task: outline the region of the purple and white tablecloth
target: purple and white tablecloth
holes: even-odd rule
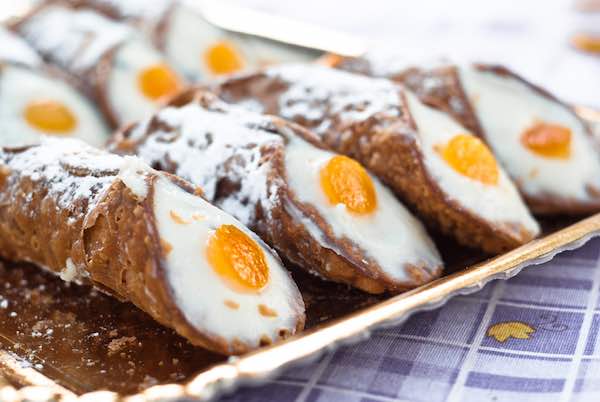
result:
[[[319,402],[340,401],[363,402],[418,401],[526,402],[531,401],[599,401],[600,394],[600,239],[594,239],[580,249],[561,254],[546,264],[527,268],[516,277],[507,281],[495,281],[473,295],[455,297],[440,309],[416,314],[401,326],[374,332],[368,341],[340,349],[307,366],[292,369],[262,387],[241,389],[233,397],[223,398],[223,402]]]

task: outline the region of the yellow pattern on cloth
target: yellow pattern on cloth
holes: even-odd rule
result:
[[[510,338],[523,339],[529,339],[531,334],[537,330],[524,322],[514,321],[508,321],[506,322],[502,322],[492,325],[488,328],[487,335],[489,337],[493,337],[497,341],[502,343],[506,341]]]

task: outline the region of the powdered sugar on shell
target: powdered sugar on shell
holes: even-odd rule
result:
[[[25,65],[31,67],[39,66],[41,63],[41,59],[34,50],[30,48],[28,44],[22,39],[17,36],[13,33],[2,27],[0,27],[0,42],[3,46],[0,46],[0,62],[5,62]]]
[[[318,134],[322,134],[329,128],[330,122],[326,117],[337,116],[342,120],[350,122],[364,121],[369,117],[377,113],[392,116],[398,116],[400,103],[398,86],[389,80],[369,78],[318,65],[300,64],[290,64],[273,67],[266,70],[267,75],[289,83],[289,87],[279,99],[279,113],[282,117],[294,120],[299,117],[309,121],[323,121],[319,126],[312,129]]]
[[[58,139],[47,138],[41,141],[42,147],[33,147],[24,152],[13,153],[6,149],[0,155],[0,161],[6,163],[9,159],[12,168],[16,170],[20,178],[27,177],[33,181],[43,181],[49,193],[57,200],[60,207],[65,208],[86,199],[89,211],[100,200],[104,192],[114,181],[123,163],[123,158],[93,148],[78,140]],[[91,174],[81,175],[72,174],[77,171],[83,171]]]
[[[53,62],[68,70],[79,71],[84,71],[96,65],[103,56],[135,34],[133,30],[125,25],[114,22],[94,12],[85,10],[75,10],[59,5],[51,5],[46,7],[26,21],[19,28],[20,32],[32,46]]]
[[[246,111],[239,107],[227,105],[225,113],[205,109],[194,102],[181,107],[169,107],[160,111],[152,120],[157,129],[149,135],[150,123],[145,122],[129,133],[129,141],[141,141],[136,153],[150,164],[174,167],[175,173],[203,187],[208,200],[214,199],[217,181],[228,177],[235,182],[241,182],[241,188],[223,200],[219,200],[219,205],[248,224],[253,223],[257,202],[268,213],[273,201],[268,198],[277,191],[267,188],[268,161],[260,165],[260,147],[273,146],[284,148],[287,185],[283,183],[299,201],[316,209],[325,225],[333,232],[334,239],[328,239],[323,230],[288,199],[285,208],[298,222],[303,224],[314,239],[322,246],[344,256],[345,252],[335,245],[341,241],[349,241],[364,259],[363,263],[375,262],[389,278],[395,281],[408,283],[411,279],[407,266],[421,267],[433,275],[442,265],[439,254],[420,222],[410,214],[385,186],[373,177],[369,177],[375,186],[378,202],[377,210],[368,216],[357,216],[348,211],[343,204],[332,205],[324,194],[319,177],[321,168],[337,154],[319,148],[305,141],[287,127],[279,128],[276,135],[262,129],[273,123],[270,118]],[[245,161],[233,167],[225,162],[234,156]]]
[[[250,127],[260,121],[248,120],[244,123],[222,113],[209,111],[196,104],[192,103],[180,108],[169,107],[160,111],[155,118],[174,129],[167,132],[159,132],[149,137],[139,148],[138,155],[152,165],[157,163],[166,167],[171,160],[177,164],[176,174],[201,187],[206,198],[212,201],[216,195],[216,187],[219,181],[225,178],[240,183],[240,189],[221,201],[223,209],[230,211],[245,224],[250,224],[254,221],[255,207],[259,202],[267,213],[271,204],[270,195],[276,193],[275,189],[268,190],[267,174],[270,169],[269,162],[261,161],[261,146],[283,146],[283,140],[280,136]],[[144,135],[147,129],[147,123],[139,126],[130,134],[133,141]],[[236,162],[225,167],[225,161],[235,157]],[[237,116],[243,119],[243,113]]]
[[[201,197],[189,193],[171,181],[166,175],[152,169],[135,157],[122,157],[91,148],[78,140],[43,140],[42,145],[22,150],[0,150],[0,162],[11,170],[9,180],[29,180],[41,182],[61,209],[72,211],[72,205],[81,205],[79,212],[87,216],[77,216],[79,224],[83,224],[112,185],[121,181],[142,201],[148,202],[145,217],[148,224],[155,225],[160,243],[141,238],[143,246],[161,247],[154,253],[161,256],[158,267],[163,275],[170,299],[184,316],[186,325],[190,325],[198,334],[189,338],[210,340],[208,345],[227,354],[255,348],[263,344],[281,339],[301,329],[304,321],[304,305],[299,291],[275,254],[235,218],[210,204]],[[208,256],[209,241],[222,226],[234,227],[241,234],[243,243],[240,247],[233,238],[233,247],[252,248],[259,255],[259,267],[264,270],[266,279],[259,288],[241,289],[231,285],[226,274],[220,273]],[[67,257],[64,269],[55,272],[67,280],[78,281],[86,276],[85,267],[77,267],[71,259]],[[243,275],[257,268],[253,265],[245,265]],[[162,280],[153,273],[152,280]]]

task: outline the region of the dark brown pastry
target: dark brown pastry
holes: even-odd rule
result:
[[[440,275],[442,265],[438,252],[422,227],[377,179],[369,177],[358,163],[329,151],[315,135],[299,126],[274,117],[252,113],[226,104],[205,91],[191,90],[181,95],[147,121],[132,126],[115,136],[110,147],[113,151],[136,154],[155,168],[173,173],[203,188],[208,200],[233,215],[254,230],[286,259],[326,279],[349,284],[371,293],[386,291],[397,292],[418,286]],[[355,198],[332,203],[326,197],[320,177],[332,160],[338,161],[334,181],[350,180],[350,184],[341,184],[333,191],[337,195]],[[353,179],[365,181],[352,187]],[[354,201],[363,196],[373,198]]]
[[[125,24],[113,21],[93,11],[74,8],[65,1],[56,0],[41,3],[28,14],[12,24],[12,29],[26,40],[47,62],[64,70],[99,106],[114,127],[137,120],[152,112],[162,99],[177,92],[182,85],[182,81],[168,66],[163,57],[153,46],[134,30]]]
[[[0,146],[20,146],[37,142],[42,135],[52,135],[64,137],[76,137],[96,146],[103,146],[108,139],[109,129],[96,107],[78,91],[79,90],[67,76],[59,70],[46,65],[36,53],[27,43],[12,32],[0,26],[0,88],[0,101],[2,112],[0,123]]]
[[[159,322],[174,329],[192,343],[226,354],[238,354],[285,337],[303,328],[304,306],[298,290],[277,258],[243,225],[196,194],[196,188],[180,179],[153,170],[135,158],[119,156],[96,150],[76,140],[45,140],[40,146],[0,149],[0,256],[8,260],[32,262],[60,276],[63,280],[88,283],[122,300],[132,302]],[[227,258],[237,258],[234,268],[227,264]],[[238,255],[236,247],[244,247],[245,255]]]
[[[340,69],[372,76],[389,78],[410,88],[422,102],[450,114],[466,128],[486,141],[518,186],[524,198],[535,214],[571,214],[592,213],[600,210],[600,157],[598,146],[587,123],[577,115],[573,109],[548,92],[502,66],[479,64],[459,66],[446,62],[429,65],[390,63],[385,67],[379,57],[351,58],[329,56],[322,62]],[[389,64],[397,66],[389,69]]]
[[[170,0],[129,0],[125,1],[87,0],[67,0],[74,6],[83,9],[92,9],[118,21],[126,22],[140,31],[160,50],[175,69],[191,82],[200,82],[220,76],[261,67],[286,61],[313,61],[321,52],[294,46],[265,38],[227,30],[215,25],[211,17],[210,9],[201,9],[188,1]],[[227,4],[222,11],[233,14],[238,12],[236,6]]]
[[[495,253],[513,248],[530,240],[538,234],[539,230],[509,179],[485,145],[449,116],[422,103],[410,92],[388,80],[370,78],[317,65],[282,65],[250,74],[232,77],[213,88],[221,98],[228,102],[241,104],[294,121],[314,131],[328,145],[338,152],[355,158],[387,184],[424,219],[433,226],[453,236],[463,244]]]

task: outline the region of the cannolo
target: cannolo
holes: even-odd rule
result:
[[[202,81],[224,74],[228,74],[286,61],[310,61],[316,56],[310,52],[271,40],[225,30],[214,25],[204,17],[198,8],[176,0],[157,0],[150,3],[146,0],[130,0],[126,1],[110,0],[70,0],[76,7],[91,8],[117,20],[126,21],[140,28],[156,45],[175,69],[192,82]]]
[[[522,201],[515,187],[484,143],[448,115],[421,103],[415,95],[386,79],[376,79],[349,73],[314,64],[310,65],[285,65],[269,68],[259,72],[231,78],[214,87],[215,91],[226,101],[245,105],[292,120],[313,130],[327,144],[337,151],[356,159],[388,185],[430,224],[453,236],[462,243],[494,253],[513,248],[530,240],[539,233],[539,228]]]
[[[19,146],[37,142],[44,135],[77,137],[95,146],[104,146],[109,134],[108,127],[93,105],[78,90],[68,83],[60,73],[49,68],[43,64],[36,54],[23,40],[7,30],[0,28],[0,101],[0,146]]]
[[[68,72],[86,91],[89,96],[96,101],[112,125],[116,126],[141,119],[152,112],[160,101],[178,91],[182,85],[181,79],[167,64],[160,52],[134,30],[124,24],[112,21],[96,12],[71,8],[65,2],[55,1],[42,4],[12,26],[44,59]]]
[[[44,139],[40,145],[0,149],[0,256],[8,260],[32,262],[58,275],[64,280],[90,284],[124,301],[132,302],[159,322],[174,329],[194,344],[225,354],[238,354],[286,337],[303,328],[304,306],[300,293],[276,255],[239,221],[205,201],[189,183],[168,174],[155,171],[134,157],[122,157],[94,149],[77,140],[59,139]]]
[[[148,120],[128,128],[115,136],[110,149],[123,153],[134,153],[154,167],[173,173],[202,187],[208,200],[235,216],[254,230],[286,259],[326,279],[348,284],[371,293],[386,291],[397,292],[418,286],[437,277],[441,273],[442,262],[436,249],[423,227],[395,198],[392,193],[356,161],[328,150],[315,135],[298,126],[274,117],[260,115],[222,102],[207,92],[188,90]]]
[[[331,56],[325,61],[339,68],[374,76],[388,77],[409,87],[428,105],[448,112],[459,122],[485,140],[517,185],[531,209],[537,214],[576,213],[588,213],[600,210],[600,154],[590,128],[571,108],[546,91],[527,81],[505,67],[481,64],[455,65],[446,62],[433,66],[396,62],[393,69],[389,68],[389,62],[382,63],[382,57],[372,56],[356,59]]]

